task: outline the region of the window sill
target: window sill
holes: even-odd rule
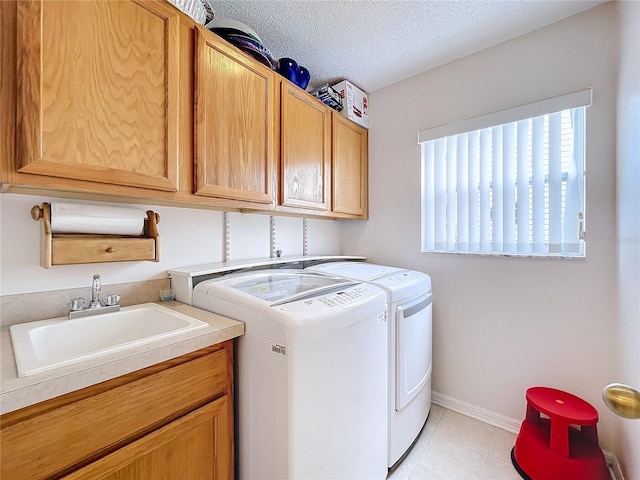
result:
[[[431,254],[445,254],[466,256],[489,257],[505,257],[526,258],[537,259],[560,260],[586,260],[586,254],[576,254],[572,255],[568,254],[542,254],[520,253],[509,253],[487,252],[471,252],[449,251],[436,250],[424,251],[424,250],[420,253]]]

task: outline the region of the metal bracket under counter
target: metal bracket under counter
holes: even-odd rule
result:
[[[171,281],[171,286],[176,292],[175,300],[191,305],[194,287],[200,282],[227,274],[245,271],[272,269],[302,269],[320,263],[340,261],[366,261],[366,256],[355,256],[307,255],[305,256],[296,256],[272,258],[263,258],[216,263],[173,269],[168,271]]]

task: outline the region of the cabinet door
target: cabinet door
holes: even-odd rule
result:
[[[70,472],[76,466],[85,464],[118,446],[123,446],[147,432],[205,404],[216,394],[232,394],[232,343],[228,341],[220,348],[200,356],[198,352],[135,372],[16,411],[0,416],[0,449],[1,453],[0,478],[16,480],[34,480],[58,478],[61,472]]]
[[[207,30],[197,28],[195,70],[195,114],[196,194],[208,196],[262,203],[274,202],[273,185],[275,166],[275,74],[242,54]]]
[[[116,1],[87,0],[78,2],[35,0],[23,0],[18,3],[17,34],[17,152],[19,172],[170,191],[177,191],[178,148],[179,14],[161,3],[129,0]]]
[[[318,210],[327,210],[329,206],[330,178],[330,139],[331,129],[330,110],[301,89],[283,81],[281,96],[281,164],[280,203],[285,206],[296,207]]]
[[[164,480],[187,479],[209,480],[216,479],[225,480],[233,478],[233,444],[229,412],[229,397],[226,395],[186,415],[134,442],[86,466],[63,478],[67,480],[119,480],[142,479]]]
[[[368,131],[337,113],[333,113],[333,122],[333,212],[357,216],[363,219],[367,218],[368,184]]]

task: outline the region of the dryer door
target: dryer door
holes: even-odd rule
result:
[[[395,313],[395,371],[396,389],[395,408],[398,412],[407,405],[422,389],[428,380],[431,370],[432,346],[432,296],[430,292],[412,301],[397,307]]]

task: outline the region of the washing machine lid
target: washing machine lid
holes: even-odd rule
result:
[[[400,268],[360,262],[330,262],[309,267],[307,270],[323,272],[355,279],[371,281],[405,270]]]
[[[422,294],[431,290],[431,280],[429,276],[421,272],[394,267],[360,262],[332,262],[313,266],[305,269],[363,281],[370,282],[384,289],[391,301],[396,301]]]
[[[386,296],[383,291],[373,285],[358,282],[340,277],[333,277],[319,273],[302,270],[292,270],[274,271],[270,270],[235,274],[199,283],[194,289],[194,306],[245,322],[245,331],[288,345],[297,345],[332,333],[364,320],[374,318],[379,322],[387,322]]]
[[[357,284],[354,280],[301,270],[285,270],[283,271],[261,271],[229,276],[229,278],[212,283],[210,288],[225,288],[244,296],[246,301],[251,298],[256,302],[265,306],[275,306],[319,295]]]

